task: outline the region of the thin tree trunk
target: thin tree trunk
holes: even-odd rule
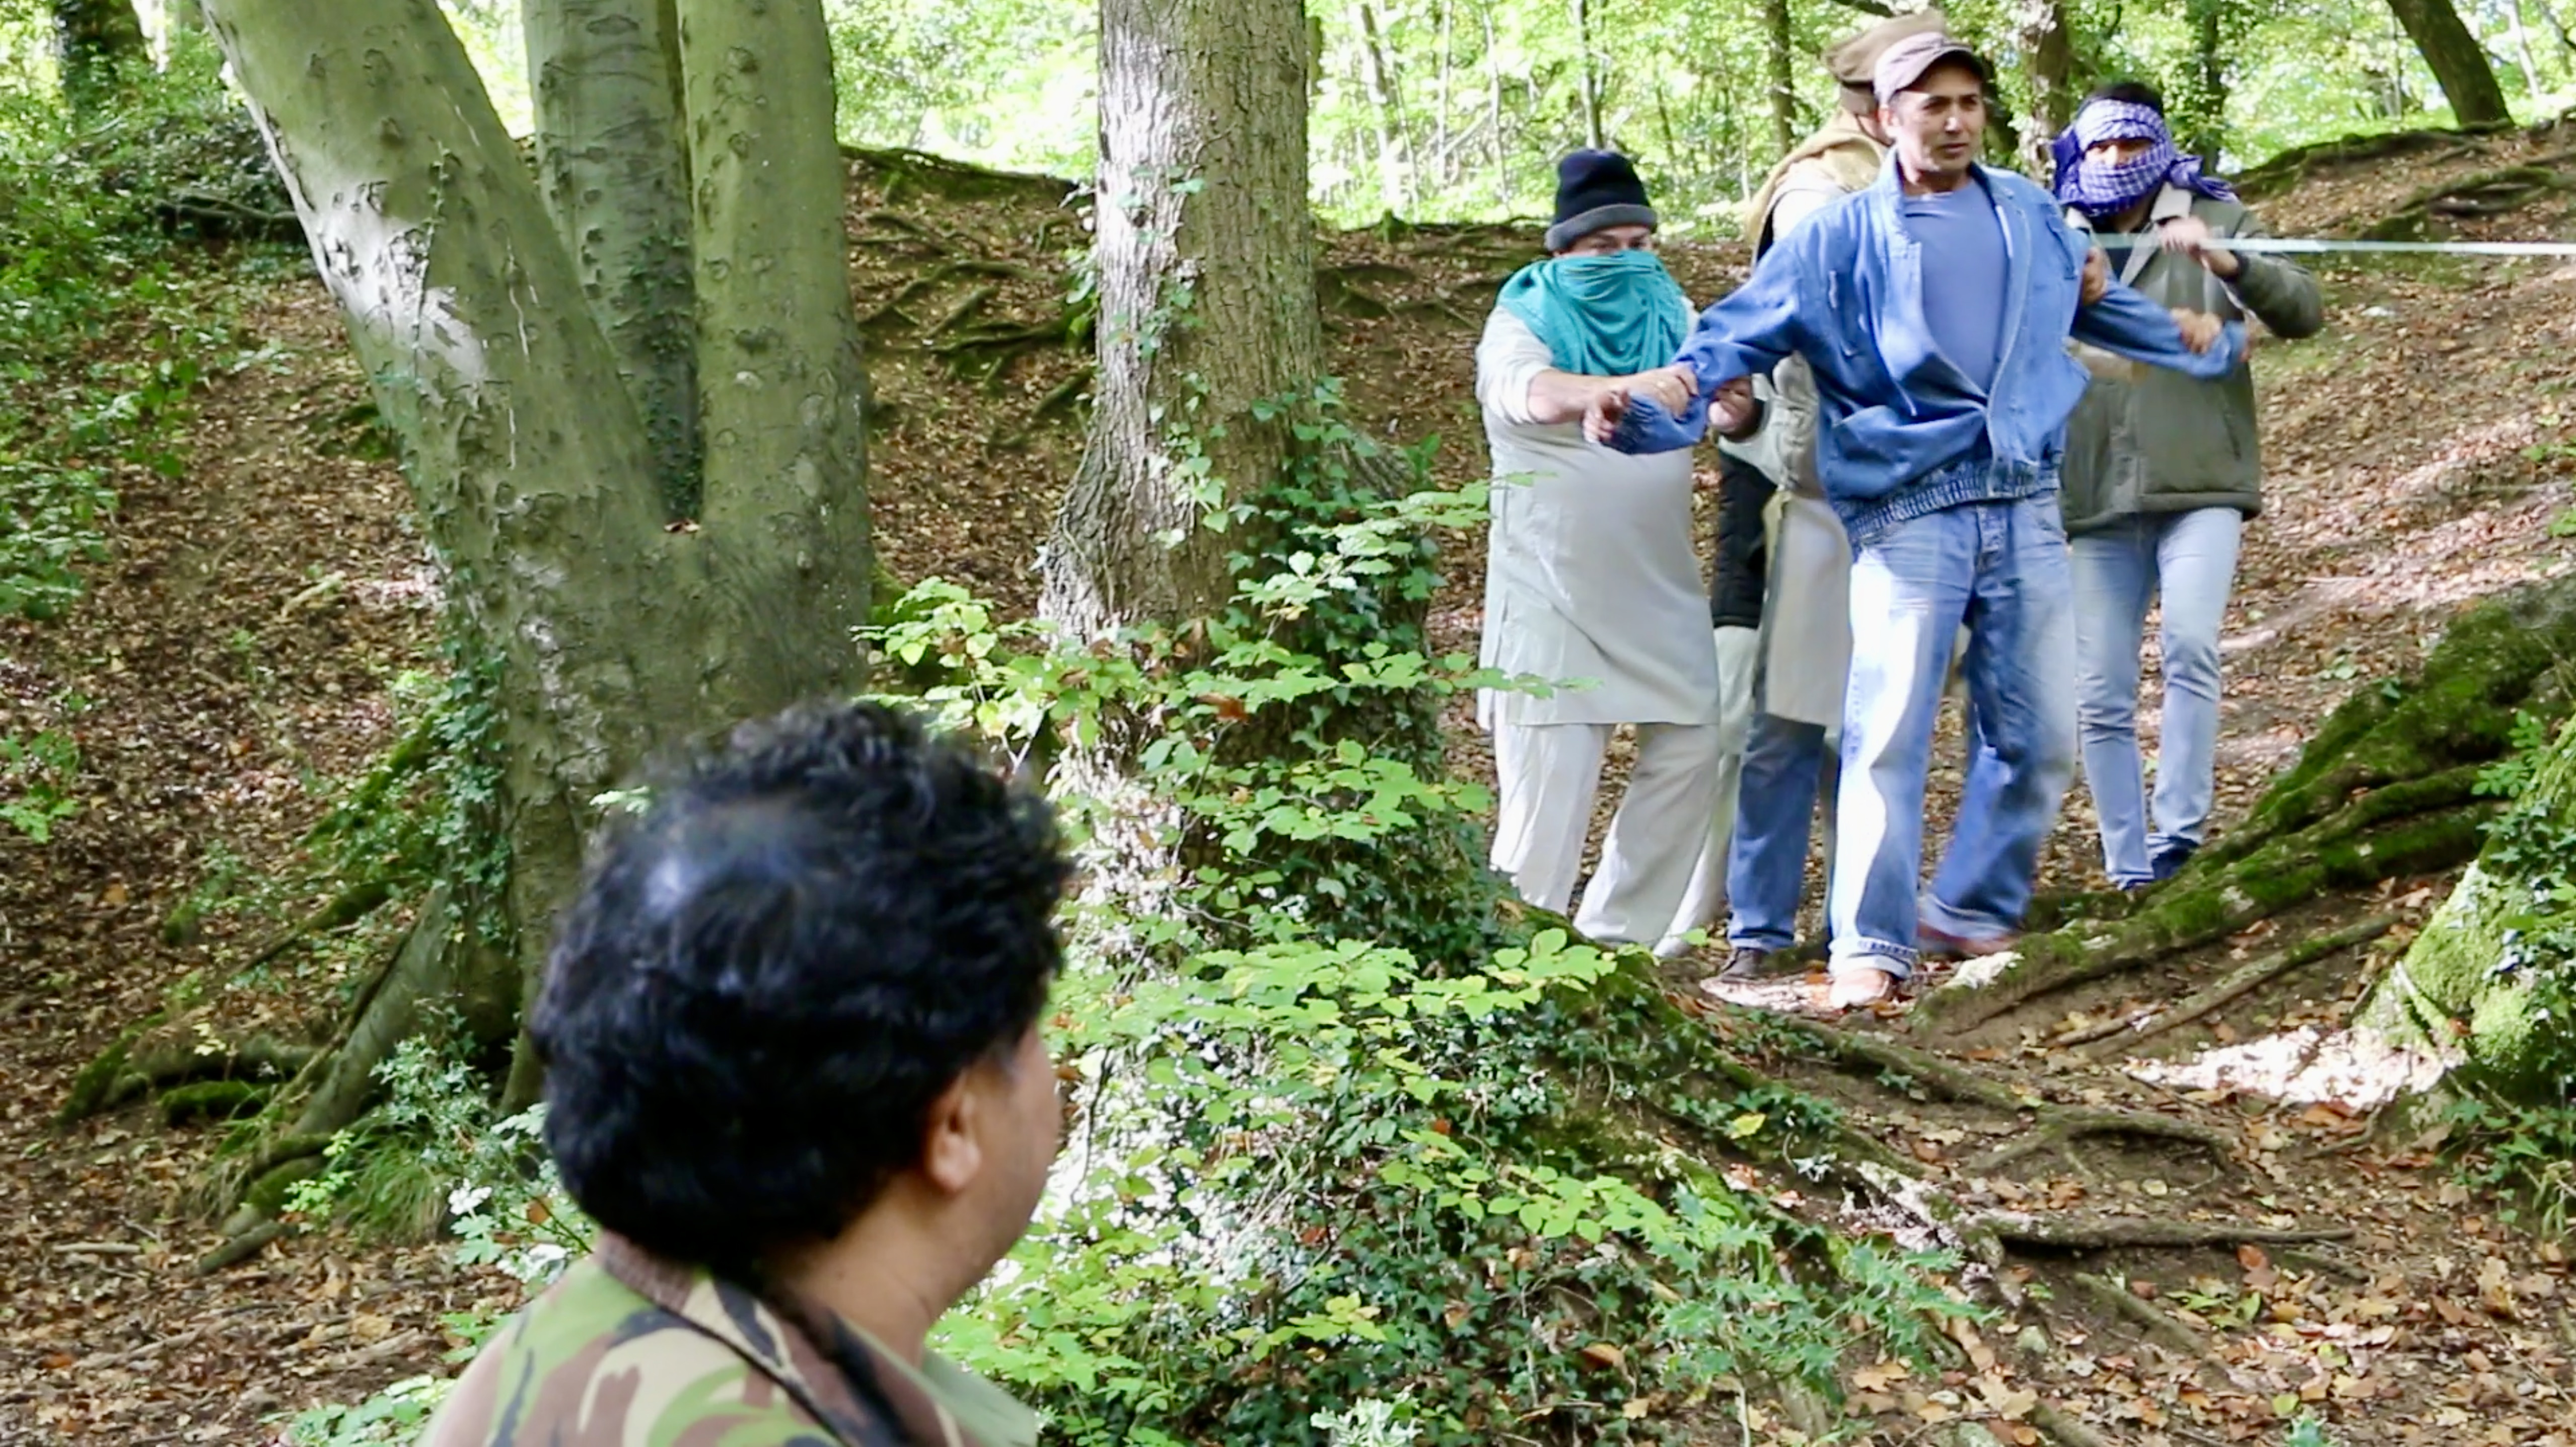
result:
[[[2225,114],[2229,91],[2225,70],[2228,6],[2234,0],[2187,0],[2186,20],[2192,30],[2193,48],[2190,66],[2177,93],[2169,98],[2169,108],[2182,124],[2178,141],[2183,149],[2200,157],[2214,170],[2219,164],[2226,137]]]
[[[2510,123],[2511,112],[2486,51],[2462,21],[2451,0],[2390,0],[2391,10],[2434,75],[2461,126]]]
[[[1397,112],[1388,66],[1381,42],[1373,5],[1362,0],[1358,8],[1361,36],[1360,57],[1364,89],[1374,118],[1382,209],[1390,217],[1412,208],[1407,205],[1406,166],[1402,154],[1401,119]]]
[[[1658,127],[1667,164],[1678,173],[1682,171],[1684,160],[1672,125],[1665,88],[1659,71],[1654,81],[1654,97]]]
[[[1437,114],[1435,124],[1438,182],[1444,189],[1456,180],[1453,162],[1453,136],[1451,127],[1452,91],[1454,64],[1453,25],[1454,0],[1441,0],[1439,16],[1439,63],[1437,83]]]
[[[1508,206],[1511,192],[1504,125],[1503,82],[1493,21],[1493,0],[1487,0],[1480,8],[1484,45],[1484,58],[1488,84],[1488,141],[1491,170],[1497,206]]]
[[[1581,110],[1587,146],[1597,151],[1606,145],[1601,121],[1595,59],[1590,32],[1589,0],[1571,0],[1571,10],[1579,62],[1578,78]]]
[[[139,16],[130,0],[51,0],[51,16],[62,91],[74,114],[88,116],[113,99],[122,72],[148,65],[149,51]]]
[[[1275,476],[1291,442],[1283,425],[1254,417],[1254,406],[1309,390],[1326,372],[1307,197],[1306,28],[1299,0],[1102,0],[1100,194],[1123,202],[1099,208],[1095,247],[1100,303],[1094,413],[1088,448],[1056,518],[1046,554],[1043,614],[1078,637],[1145,620],[1202,617],[1230,594],[1226,557],[1237,544],[1200,522]]]
[[[2528,22],[2523,0],[2509,0],[2518,64],[2526,85],[2526,95],[2536,104],[2543,94],[2542,83],[2530,43]]]
[[[670,0],[533,0],[521,10],[529,73],[533,81],[538,168],[545,201],[646,430],[664,510],[673,519],[694,517],[701,499],[695,305],[691,269],[688,156],[681,130],[676,16]]]
[[[1789,0],[1762,0],[1773,138],[1777,153],[1786,155],[1798,139],[1794,78],[1794,38]]]
[[[2033,125],[2026,138],[2028,146],[2041,149],[2072,120],[2076,99],[2074,68],[2073,21],[2063,0],[2020,0],[2021,47],[2027,57]]]
[[[811,695],[855,690],[862,662],[853,634],[868,621],[870,565],[864,442],[866,384],[849,277],[844,207],[847,176],[838,147],[830,47],[820,0],[680,0],[679,17],[694,187],[706,537],[715,558],[715,661],[734,678],[733,708],[762,713]]]

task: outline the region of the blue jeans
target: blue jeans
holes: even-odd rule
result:
[[[2129,518],[2076,539],[2072,546],[2078,649],[2079,732],[2084,771],[2100,820],[2105,869],[2115,884],[2126,887],[2150,882],[2155,854],[2199,845],[2213,799],[2220,688],[2219,632],[2237,559],[2243,518],[2234,508],[2215,508]],[[2164,688],[2151,831],[2135,723],[2144,624],[2150,602],[2161,599],[2160,645]]]
[[[1804,884],[1812,817],[1826,755],[1824,726],[1759,714],[1754,718],[1742,761],[1733,844],[1728,863],[1728,897],[1732,911],[1726,934],[1730,945],[1769,950],[1783,950],[1794,944],[1796,917]]]
[[[1918,923],[1966,939],[1986,939],[2015,930],[2030,899],[2039,850],[2075,770],[2075,635],[2069,554],[2054,493],[2017,501],[1970,503],[1909,520],[1857,547],[1851,585],[1853,651],[1843,727],[1835,860],[1828,896],[1834,970],[1879,969],[1903,978],[1917,956]],[[1953,640],[1963,621],[1971,634],[1963,670],[1976,730],[1960,809],[1942,861],[1918,907],[1928,757]]]

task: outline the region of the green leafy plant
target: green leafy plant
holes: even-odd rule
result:
[[[50,841],[53,825],[79,812],[80,804],[71,792],[79,769],[78,747],[69,735],[50,729],[26,738],[0,735],[0,822],[39,844]]]
[[[1278,405],[1305,445],[1280,485],[1239,507],[1236,599],[1220,616],[1102,641],[1057,640],[934,578],[885,610],[868,640],[891,675],[929,680],[916,700],[1027,762],[1122,731],[1177,866],[1151,897],[1095,888],[1067,907],[1068,968],[1052,1007],[1055,1043],[1081,1076],[1073,1126],[1045,1207],[1010,1262],[943,1323],[936,1346],[1041,1405],[1055,1440],[1078,1444],[1242,1441],[1377,1444],[1656,1440],[1705,1400],[1730,1415],[1740,1396],[1786,1380],[1829,1394],[1848,1350],[1927,1356],[1941,1319],[1973,1312],[1941,1278],[1955,1263],[1811,1231],[1731,1183],[1715,1162],[1728,1153],[1796,1162],[1830,1109],[1783,1089],[1730,1087],[1705,1071],[1710,1036],[1669,1013],[1635,966],[1507,907],[1472,846],[1485,791],[1440,772],[1436,706],[1455,691],[1515,682],[1425,650],[1418,605],[1435,581],[1424,525],[1480,515],[1483,496],[1422,489],[1418,458],[1376,453],[1339,423],[1330,388]],[[309,1203],[316,1212],[370,1196],[358,1160],[393,1146],[474,1259],[538,1281],[587,1230],[569,1204],[525,1184],[524,1139],[495,1129],[454,1066],[414,1052],[389,1077],[412,1104],[335,1157]],[[398,1399],[304,1419],[294,1440],[337,1447],[418,1419],[436,1389],[407,1383]],[[1136,801],[1059,789],[1058,806],[1078,840],[1106,839]]]

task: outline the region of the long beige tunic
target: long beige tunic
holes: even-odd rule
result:
[[[1498,306],[1479,345],[1477,387],[1493,464],[1482,665],[1556,681],[1593,680],[1592,687],[1558,690],[1548,697],[1488,689],[1478,699],[1481,726],[1581,723],[1714,724],[1717,714],[1716,664],[1692,523],[1693,460],[1689,451],[1626,456],[1586,442],[1577,423],[1540,425],[1529,412],[1530,382],[1554,364],[1546,345],[1517,317]]]

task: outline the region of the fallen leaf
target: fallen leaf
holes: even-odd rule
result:
[[[1617,1369],[1624,1364],[1624,1352],[1616,1345],[1605,1342],[1592,1342],[1582,1347],[1578,1354],[1585,1364],[1600,1369]]]

